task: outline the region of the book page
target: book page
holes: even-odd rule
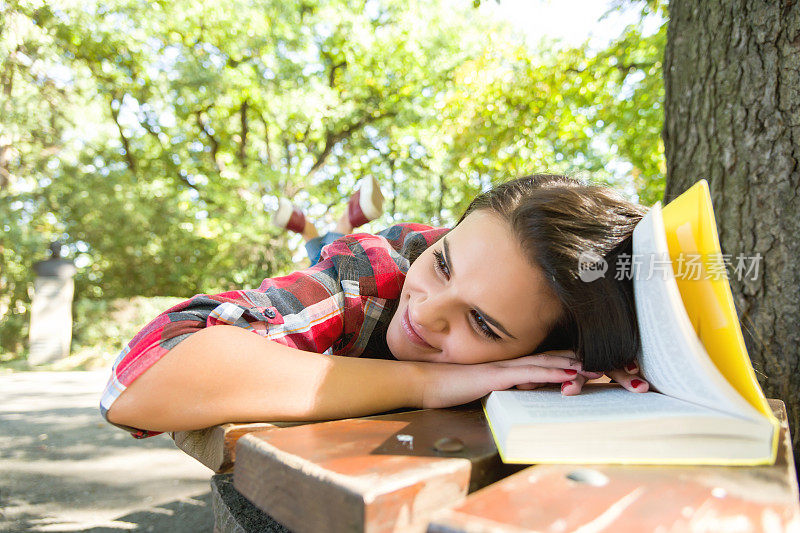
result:
[[[656,204],[635,228],[633,243],[633,258],[639,262],[633,270],[636,307],[642,342],[642,350],[639,361],[642,374],[659,392],[687,401],[747,418],[761,418],[760,414],[734,390],[712,363],[691,325],[680,296],[668,252],[660,205]]]
[[[718,416],[718,411],[709,409],[655,392],[639,393],[632,393],[618,386],[587,385],[579,395],[563,397],[558,389],[539,389],[528,391],[495,391],[490,398],[500,402],[507,411],[506,421],[511,424],[535,421],[535,423],[552,423],[592,421],[618,421],[644,419],[653,419],[663,417],[685,417],[703,415]]]
[[[492,392],[484,401],[485,412],[502,460],[508,463],[546,463],[729,464],[767,464],[771,459],[770,447],[771,423],[765,418],[751,419],[729,414],[654,392],[634,393],[614,384],[589,383],[578,396],[562,396],[559,389],[550,387],[528,391],[514,390]]]

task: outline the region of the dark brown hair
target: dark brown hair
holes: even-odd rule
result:
[[[634,228],[645,212],[643,207],[626,200],[611,188],[586,184],[568,176],[540,174],[521,178],[504,183],[475,197],[459,221],[475,210],[491,210],[508,222],[531,263],[542,269],[551,287],[565,309],[564,315],[537,350],[572,349],[583,363],[583,369],[590,371],[605,371],[620,368],[634,360],[639,350],[640,343],[630,276],[617,276],[620,257],[631,253],[631,237]],[[587,257],[602,258],[609,264],[605,275],[592,281],[583,281],[579,273],[579,260]]]

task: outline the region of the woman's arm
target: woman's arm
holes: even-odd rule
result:
[[[113,404],[108,413],[109,420],[122,425],[156,431],[174,431],[203,428],[225,422],[319,420],[363,416],[397,408],[442,407],[464,403],[481,397],[492,390],[500,390],[531,381],[558,383],[574,378],[572,370],[580,370],[577,362],[566,357],[552,356],[532,356],[509,361],[471,365],[411,362],[320,355],[291,348],[269,340],[238,327],[220,325],[201,330],[181,342],[130,385]]]

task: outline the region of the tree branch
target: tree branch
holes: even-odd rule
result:
[[[13,88],[14,66],[14,59],[17,52],[21,49],[21,45],[18,45],[14,52],[10,54],[4,63],[4,67],[2,76],[0,76],[0,85],[2,85],[3,93],[5,97],[10,97]]]
[[[269,126],[268,122],[264,118],[263,114],[259,113],[259,117],[264,127],[264,133],[266,149],[267,159],[266,164],[271,168],[273,164],[271,149],[271,144],[269,130]]]
[[[437,209],[438,215],[438,225],[441,225],[443,217],[442,215],[444,203],[444,198],[446,189],[446,185],[445,178],[444,174],[439,174],[439,193]]]
[[[391,209],[390,214],[393,220],[396,214],[397,186],[397,181],[395,178],[396,160],[391,151],[383,156],[384,160],[388,161],[390,170],[390,178],[392,185],[392,198]]]
[[[336,145],[367,125],[383,118],[396,115],[394,111],[390,112],[386,111],[377,115],[372,115],[364,116],[355,123],[348,126],[338,132],[327,132],[324,146],[308,173],[307,176],[311,176],[321,167]]]
[[[11,174],[8,168],[10,162],[12,150],[12,144],[0,144],[0,190],[10,185],[11,178]]]
[[[205,110],[197,111],[195,113],[197,123],[201,130],[208,138],[211,144],[211,153],[212,159],[216,168],[217,172],[221,173],[224,169],[224,164],[220,161],[218,156],[220,145],[218,141],[211,131],[203,117],[203,113],[207,112],[212,106],[208,106]]]
[[[334,87],[335,83],[336,75],[336,71],[341,68],[345,68],[347,65],[347,61],[343,61],[331,66],[329,73],[328,79],[329,83],[329,87]]]
[[[641,62],[643,63],[635,62],[630,63],[615,65],[617,69],[622,71],[639,70],[646,70],[653,67],[655,63],[653,62]]]
[[[249,102],[246,100],[241,104],[240,111],[240,142],[238,156],[243,169],[247,167],[246,150],[248,130],[248,119],[247,115]]]
[[[283,140],[284,152],[286,160],[286,167],[287,175],[291,174],[291,154],[289,142],[285,135],[283,135]]]
[[[114,109],[114,101],[118,101],[121,109],[122,102],[122,98],[118,98],[114,95],[109,101],[109,108],[113,119],[117,127],[123,147],[125,151],[125,158],[129,168],[136,175],[138,167],[137,163],[133,155],[128,137],[124,134],[124,130],[119,120],[119,109]]]
[[[605,70],[606,74],[615,70],[627,73],[633,70],[646,70],[654,66],[654,62],[643,62],[641,63],[634,62],[630,63],[611,65],[607,65]],[[577,74],[582,74],[590,69],[582,68],[569,67],[564,69],[565,72]],[[591,70],[594,70],[593,66]]]
[[[173,161],[168,152],[169,151],[160,138],[158,133],[153,129],[149,122],[146,120],[140,123],[147,133],[153,137],[159,145],[164,156],[159,159],[165,163],[171,175],[177,176],[178,180],[189,188],[197,192],[199,198],[206,204],[210,206],[216,207],[220,206],[219,202],[206,196],[203,191],[194,184],[190,182],[187,176],[180,166]]]
[[[162,150],[166,149],[158,134],[152,127],[147,120],[143,120],[140,124],[146,132],[155,138]]]

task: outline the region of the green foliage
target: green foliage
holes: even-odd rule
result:
[[[139,0],[73,1],[0,0],[0,344],[0,352],[22,353],[34,260],[44,259],[48,241],[64,240],[77,263],[76,296],[100,301],[137,296],[182,295],[258,286],[262,278],[292,271],[296,243],[270,226],[267,211],[281,197],[291,198],[314,218],[329,223],[345,209],[343,203],[360,177],[378,175],[388,196],[387,213],[368,230],[408,219],[451,225],[474,194],[498,180],[535,171],[562,171],[620,185],[647,203],[657,200],[663,187],[663,150],[659,136],[663,119],[660,69],[666,29],[646,36],[639,25],[627,28],[607,50],[544,48],[535,53],[514,40],[508,29],[480,19],[469,1],[317,0],[144,1]],[[92,312],[76,307],[76,340],[93,336],[84,327]],[[662,2],[644,2],[641,13],[665,12]]]
[[[136,297],[111,300],[82,298],[76,300],[73,305],[73,318],[74,322],[71,352],[77,359],[83,359],[90,355],[101,358],[107,362],[112,360],[131,338],[155,316],[183,300],[182,298],[164,297]]]
[[[628,27],[604,50],[593,53],[587,44],[575,49],[545,48],[535,55],[511,38],[498,37],[475,58],[460,65],[443,107],[442,123],[448,135],[447,174],[449,180],[469,185],[461,195],[453,198],[456,212],[460,211],[472,195],[492,181],[501,181],[518,175],[544,171],[564,172],[621,187],[649,206],[663,196],[665,167],[663,143],[660,136],[663,119],[664,92],[661,71],[667,26],[663,23],[655,34],[645,34],[641,22]],[[649,15],[657,15],[666,21],[666,5],[655,0],[641,4],[642,20]]]
[[[20,353],[27,334],[29,290],[33,280],[31,263],[46,258],[47,245],[51,239],[61,236],[64,228],[41,192],[57,177],[53,167],[54,156],[63,149],[66,131],[72,124],[72,116],[77,113],[78,95],[54,76],[64,65],[63,58],[50,33],[36,23],[39,18],[50,16],[50,10],[42,3],[16,2],[0,2],[0,230],[0,352]]]
[[[158,314],[180,302],[184,298],[166,297],[136,297],[116,299],[99,299],[81,298],[73,301],[73,327],[70,357],[53,363],[37,366],[35,370],[84,370],[108,367],[130,339]],[[21,350],[16,353],[7,352],[0,355],[0,370],[30,370],[26,360],[27,350]]]
[[[644,35],[641,24],[627,27],[610,47],[598,54],[587,63],[587,68],[592,71],[596,81],[606,85],[606,92],[616,95],[614,99],[599,106],[597,116],[598,130],[606,133],[609,145],[615,148],[617,157],[631,165],[630,176],[640,201],[648,206],[662,199],[665,185],[666,169],[663,141],[661,135],[664,118],[664,86],[662,72],[662,64],[666,42],[667,24],[663,23],[654,34]],[[667,4],[660,0],[647,0],[639,3],[642,18],[655,15],[666,21],[667,17]]]

